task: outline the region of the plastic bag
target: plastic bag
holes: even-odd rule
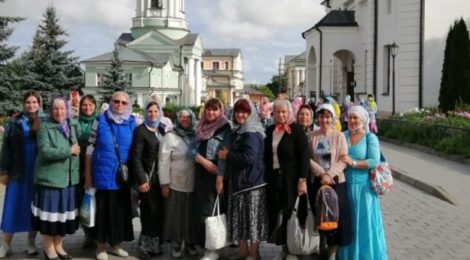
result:
[[[94,188],[87,188],[84,195],[80,209],[79,217],[82,224],[87,227],[93,227],[95,226],[95,222],[96,206],[95,197],[96,189]]]

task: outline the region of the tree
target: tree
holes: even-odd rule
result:
[[[275,99],[275,97],[273,93],[270,88],[269,88],[265,85],[258,85],[260,86],[253,85],[252,88],[253,89],[263,93],[263,94],[271,100]]]
[[[110,67],[107,71],[104,76],[104,81],[99,92],[101,96],[101,101],[104,102],[109,103],[111,97],[114,92],[119,91],[126,91],[129,95],[133,95],[129,91],[130,85],[130,81],[122,68],[122,63],[119,58],[119,53],[117,48],[115,47],[111,61]]]
[[[470,42],[469,33],[466,25],[463,19],[454,22],[453,26],[450,29],[446,41],[446,47],[444,53],[444,59],[439,97],[439,107],[445,112],[454,109],[457,102],[470,103]]]
[[[273,75],[271,82],[266,85],[267,89],[268,87],[274,95],[277,96],[279,92],[284,91],[286,90],[285,86],[285,82],[287,81],[286,77],[282,75],[281,76],[275,75],[274,77]]]
[[[12,109],[19,109],[21,106],[21,97],[19,89],[15,87],[19,85],[17,83],[18,77],[10,67],[8,61],[14,57],[17,47],[11,46],[10,47],[6,45],[6,42],[11,35],[13,31],[9,26],[10,23],[16,23],[25,19],[18,17],[10,17],[0,16],[0,110],[3,114]]]
[[[61,27],[54,7],[51,6],[46,9],[43,20],[35,34],[32,45],[29,51],[23,56],[25,60],[25,66],[24,89],[34,89],[40,91],[44,101],[50,100],[51,96],[62,95],[67,97],[72,89],[77,89],[81,87],[83,83],[83,76],[80,68],[78,64],[78,57],[72,56],[73,51],[61,51],[68,42],[63,38],[68,35]]]

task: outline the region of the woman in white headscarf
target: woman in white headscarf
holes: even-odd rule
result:
[[[387,259],[387,253],[380,201],[377,194],[372,190],[369,178],[369,171],[378,165],[380,157],[380,149],[378,139],[376,135],[368,131],[369,116],[367,110],[360,106],[352,106],[348,112],[348,130],[345,134],[348,145],[348,156],[342,159],[348,165],[345,172],[348,194],[350,205],[352,233],[352,240],[350,244],[346,246],[339,247],[337,254],[337,259],[358,260],[382,260]]]

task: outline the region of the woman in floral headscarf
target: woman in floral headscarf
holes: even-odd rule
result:
[[[62,259],[71,259],[72,257],[66,253],[63,247],[63,237],[67,234],[74,234],[78,226],[78,208],[76,204],[75,193],[75,185],[79,183],[79,160],[80,148],[78,142],[78,137],[80,134],[78,124],[75,120],[70,118],[70,113],[67,100],[63,97],[58,97],[51,100],[50,113],[50,118],[47,122],[41,123],[38,132],[37,140],[38,154],[36,160],[35,179],[36,189],[34,201],[31,206],[33,227],[42,234],[43,238],[44,255],[46,259],[55,259],[59,257]]]
[[[204,222],[206,218],[212,215],[212,212],[217,195],[222,194],[224,186],[224,176],[226,172],[225,160],[221,160],[216,152],[224,147],[230,147],[231,137],[231,126],[224,114],[224,107],[221,101],[216,98],[211,98],[205,103],[203,115],[196,127],[196,134],[197,148],[190,153],[190,157],[195,159],[196,163],[195,178],[195,216],[196,223],[194,223],[197,237],[195,242],[201,246],[205,246],[205,227]],[[203,260],[214,260],[219,258],[218,252],[212,250],[206,250]]]

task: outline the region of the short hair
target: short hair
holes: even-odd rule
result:
[[[243,99],[239,99],[235,104],[233,110],[235,113],[241,111],[241,112],[245,112],[249,114],[251,114],[251,107],[248,101],[249,100]]]
[[[217,98],[211,98],[206,102],[204,106],[204,110],[208,110],[213,109],[222,110],[223,106],[222,102]]]

